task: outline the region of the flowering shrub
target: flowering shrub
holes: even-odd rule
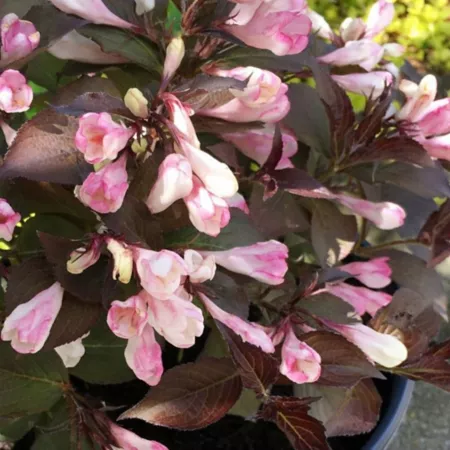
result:
[[[327,437],[368,433],[377,425],[382,400],[372,379],[391,373],[425,381],[450,391],[450,342],[433,344],[442,319],[446,317],[445,293],[434,267],[450,255],[450,224],[448,168],[450,157],[450,99],[437,97],[437,80],[429,74],[418,84],[400,78],[399,70],[385,58],[402,54],[403,48],[394,42],[381,45],[375,39],[394,18],[393,4],[386,0],[375,2],[367,20],[348,19],[336,31],[303,0],[196,0],[173,2],[162,0],[53,0],[46,2],[9,2],[1,6],[0,121],[7,149],[0,167],[0,222],[2,282],[0,364],[0,434],[13,442],[35,429],[34,448],[80,448],[165,450],[170,442],[131,430],[129,418],[176,430],[197,430],[218,421],[253,391],[253,419],[274,422],[296,449],[328,449]],[[94,389],[126,382],[149,390],[144,398],[127,397],[125,404],[103,399]],[[346,90],[366,95],[366,107],[359,115],[354,112]],[[294,386],[292,396],[274,396],[273,385]],[[401,98],[401,108],[394,107],[393,98]]]

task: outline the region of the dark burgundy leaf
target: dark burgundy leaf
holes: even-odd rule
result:
[[[133,119],[135,118],[128,108],[126,108],[123,101],[119,98],[115,97],[103,92],[86,92],[74,100],[71,104],[67,105],[54,106],[53,108],[59,113],[77,117],[89,112],[98,113],[106,112],[111,114],[115,114]]]
[[[447,361],[450,357],[450,342],[449,340],[432,347],[417,361],[390,370],[396,373],[402,375],[414,380],[424,381],[432,384],[446,391],[450,392],[450,366]]]
[[[300,336],[301,340],[316,350],[320,355],[322,360],[321,364],[322,370],[321,376],[318,383],[323,385],[330,386],[352,387],[361,380],[368,378],[375,378],[384,379],[384,377],[367,359],[364,353],[357,347],[341,336],[330,332],[322,331],[317,331]]]
[[[163,249],[163,239],[161,226],[157,218],[153,216],[145,204],[131,195],[127,195],[122,206],[117,212],[103,216],[104,223],[112,230],[116,233],[124,237],[128,243],[136,244],[157,251]]]
[[[239,156],[238,152],[234,146],[230,143],[224,142],[220,142],[213,145],[208,146],[207,149],[217,158],[221,161],[226,163],[229,167],[235,170],[239,170],[241,167],[239,160]]]
[[[349,164],[360,164],[385,160],[395,160],[418,165],[424,167],[434,167],[434,163],[425,150],[418,142],[406,136],[399,136],[388,138],[381,138],[376,140],[367,147],[363,147],[354,153],[349,160]]]
[[[239,132],[243,132],[254,129],[262,128],[263,126],[262,122],[235,123],[215,118],[210,117],[206,117],[195,115],[191,118],[197,133],[205,132],[203,133],[212,133],[217,134]]]
[[[296,198],[288,192],[284,191],[279,191],[269,199],[264,202],[264,188],[255,182],[249,202],[250,216],[255,226],[266,239],[270,239],[285,235],[290,232],[299,232],[306,231],[309,227],[309,219],[306,211],[297,203]]]
[[[445,259],[450,255],[450,203],[448,199],[440,208],[439,210],[430,215],[430,216],[420,232],[419,238],[422,243],[431,247],[431,256],[428,265],[430,267],[434,267]]]
[[[102,310],[101,305],[96,305],[83,303],[74,298],[71,294],[65,291],[61,309],[52,328],[43,350],[49,350],[77,339],[86,333],[96,322]],[[56,280],[50,265],[44,257],[37,257],[25,261],[12,269],[5,298],[6,313],[10,314],[17,306],[30,300],[41,291],[51,286]]]
[[[222,324],[217,323],[218,327],[228,344],[232,357],[241,377],[243,385],[246,389],[251,389],[261,396],[268,396],[269,389],[275,382],[279,374],[278,368],[279,362],[272,356],[253,345],[246,343],[229,328]]]
[[[151,389],[143,400],[120,416],[120,419],[140,419],[152,424],[182,430],[193,430],[206,427],[220,419],[228,412],[238,399],[242,390],[242,385],[240,377],[231,359],[227,358],[220,359],[207,357],[196,362],[178,366],[165,372],[159,384]]]
[[[220,77],[211,76],[206,74],[200,74],[193,79],[187,82],[176,89],[175,93],[182,102],[187,104],[195,111],[203,109],[210,109],[219,107],[229,102],[235,98],[230,89],[244,90],[247,85],[247,81],[241,81],[234,78]]]
[[[217,271],[213,280],[204,283],[200,285],[196,285],[197,290],[201,291],[205,295],[213,302],[222,309],[229,313],[233,314],[244,319],[248,319],[249,309],[249,302],[244,289],[236,283],[236,281],[228,275],[221,271]]]
[[[285,190],[293,194],[305,197],[330,199],[334,198],[333,194],[317,180],[312,177],[304,170],[293,168],[287,168],[289,169],[276,170],[270,173],[270,175],[277,185],[279,189]]]
[[[22,177],[32,180],[64,184],[81,184],[86,176],[92,169],[85,161],[82,153],[77,150],[74,143],[75,134],[78,127],[78,120],[73,117],[62,115],[52,110],[45,110],[40,112],[20,128],[16,138],[10,148],[0,169],[0,178],[4,179]]]
[[[283,152],[283,143],[281,129],[278,123],[277,125],[276,123],[272,147],[271,151],[268,158],[264,164],[261,168],[261,172],[270,172],[274,171],[278,164],[282,156]]]
[[[319,200],[314,203],[314,207],[311,224],[311,241],[318,258],[318,262],[324,267],[336,265],[340,261],[349,255],[357,239],[357,226],[356,217],[349,215],[343,215],[333,203]]]
[[[304,399],[285,397],[271,397],[268,402],[264,405],[263,410],[260,414],[262,419],[272,421],[285,433],[295,450],[326,450],[330,449],[325,436],[325,429],[322,423],[309,415],[310,405],[316,399]]]

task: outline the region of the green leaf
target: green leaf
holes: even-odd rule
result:
[[[0,418],[0,444],[2,440],[1,436],[6,437],[8,440],[17,441],[20,439],[33,428],[35,424],[40,418],[40,414],[35,414],[31,415],[17,418],[9,419]]]
[[[86,37],[91,38],[101,46],[103,51],[107,53],[113,53],[118,54],[141,66],[151,72],[158,74],[162,72],[162,67],[157,50],[152,42],[142,37],[135,35],[128,31],[106,26],[89,25],[82,28],[79,32]]]
[[[319,263],[324,267],[329,266],[333,266],[350,254],[357,238],[357,225],[355,216],[343,215],[331,202],[323,201],[315,201],[311,227],[311,236],[312,244],[317,255]]]
[[[199,232],[192,226],[165,234],[165,246],[169,248],[186,248],[216,251],[227,250],[236,247],[240,247],[252,245],[265,240],[264,237],[256,228],[249,217],[243,212],[234,208],[231,212],[231,220],[227,227],[223,228],[217,237],[213,237]]]
[[[0,415],[13,417],[30,415],[50,409],[62,396],[68,382],[67,372],[63,365],[61,360],[56,353],[39,353],[32,355],[21,355],[15,352],[8,343],[0,343]]]
[[[132,380],[136,377],[126,363],[124,353],[127,341],[119,338],[114,335],[107,325],[105,319],[102,319],[91,331],[89,336],[83,340],[86,352],[77,366],[71,369],[70,373],[82,379],[87,382],[95,384],[116,384]]]
[[[59,84],[59,75],[63,68],[67,62],[57,58],[47,52],[40,54],[29,63],[26,70],[26,75],[27,79],[32,81],[38,85],[50,91],[55,91]]]

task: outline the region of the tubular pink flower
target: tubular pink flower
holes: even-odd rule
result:
[[[111,422],[110,426],[110,430],[115,439],[117,443],[120,447],[112,446],[112,450],[169,450],[167,447],[155,441],[151,441],[140,437],[134,433]]]
[[[11,241],[13,236],[14,230],[16,226],[21,220],[21,215],[13,210],[9,203],[4,199],[0,198],[0,238],[7,241]]]
[[[351,263],[340,266],[339,269],[350,274],[368,287],[370,288],[377,289],[385,287],[392,282],[391,276],[392,274],[392,270],[389,265],[389,257],[378,257],[380,258],[375,258],[368,261]]]
[[[369,38],[373,38],[390,25],[393,20],[395,15],[395,11],[393,3],[389,0],[378,0],[372,7],[369,13],[368,19],[366,24],[367,28],[365,35],[365,37]]]
[[[189,278],[192,283],[202,283],[209,280],[213,279],[216,271],[216,267],[215,260],[214,256],[210,255],[205,258],[199,253],[197,251],[188,249],[184,253],[184,259],[186,263]]]
[[[391,73],[384,71],[374,71],[369,73],[359,73],[344,75],[332,75],[333,80],[344,89],[351,92],[363,95],[369,98],[376,99],[382,94],[386,87],[391,85],[395,79]]]
[[[48,288],[40,292],[27,302],[19,305],[13,311],[6,319],[1,334],[2,341],[11,341],[11,345],[18,353],[35,353],[41,350],[49,336],[53,325],[61,308],[64,292],[61,284],[57,282]]]
[[[15,113],[27,111],[32,103],[33,97],[33,93],[32,88],[28,85],[25,77],[19,71],[10,69],[3,72],[0,76],[0,109],[8,113]]]
[[[213,252],[209,251],[199,251],[204,256],[213,255],[217,264],[231,271],[249,276],[264,283],[272,285],[277,285],[284,282],[284,277],[288,269],[287,261],[288,255],[288,248],[283,244],[275,240],[272,240],[245,247],[237,247],[229,250]]]

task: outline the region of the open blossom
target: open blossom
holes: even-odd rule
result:
[[[287,261],[288,255],[288,249],[286,245],[274,240],[264,242],[260,242],[250,246],[233,248],[225,251],[207,252],[199,252],[205,256],[213,255],[217,264],[231,271],[249,276],[257,280],[267,284],[276,285],[283,283],[285,275],[288,269]]]
[[[367,312],[372,316],[374,316],[380,308],[388,305],[392,301],[392,296],[384,292],[369,289],[365,287],[358,287],[342,282],[328,284],[326,288],[328,292],[340,298],[353,307],[358,315],[362,315]]]
[[[354,213],[363,217],[371,221],[379,228],[383,230],[390,230],[402,226],[406,217],[406,211],[400,206],[391,202],[380,202],[378,203],[343,195],[338,195],[337,200],[344,206]]]
[[[273,353],[275,350],[272,340],[263,328],[257,324],[246,321],[232,314],[228,313],[220,308],[214,303],[203,293],[199,293],[200,298],[204,304],[211,316],[231,329],[238,335],[240,336],[242,340],[260,348],[267,353]]]
[[[393,75],[386,71],[375,71],[368,73],[359,73],[343,75],[332,75],[333,80],[341,87],[346,90],[355,93],[366,96],[366,97],[376,99],[382,94],[386,87],[391,85],[393,83],[394,79]]]
[[[189,348],[195,344],[195,338],[203,335],[204,325],[204,321],[202,311],[190,301],[183,298],[183,292],[178,297],[178,291],[168,299],[164,301],[162,301],[149,296],[147,300],[149,309],[149,322],[153,327],[157,333],[164,337],[171,344],[179,348]],[[183,288],[178,289],[183,291]]]
[[[125,351],[125,358],[128,365],[133,371],[137,378],[143,381],[149,385],[154,386],[158,384],[161,378],[163,372],[162,355],[161,347],[156,341],[153,328],[148,324],[146,324],[141,334],[135,336],[129,339]]]
[[[79,126],[75,138],[75,144],[79,151],[83,153],[86,161],[91,164],[96,164],[108,160],[114,160],[118,155],[120,151],[124,149],[134,132],[122,125],[114,122],[110,114],[106,113],[86,113],[79,120]]]
[[[75,193],[82,203],[99,213],[104,214],[116,212],[122,205],[126,193],[128,189],[128,177],[126,169],[126,156],[124,155],[115,162],[107,165],[98,171],[90,174],[83,183],[82,185],[75,188]]]
[[[159,167],[158,172],[158,177],[149,194],[146,203],[151,212],[155,214],[165,210],[176,201],[189,195],[193,189],[192,172],[191,166],[187,158],[180,154],[170,154],[164,160]]]
[[[54,349],[58,354],[63,362],[64,366],[67,368],[73,368],[78,364],[85,353],[85,348],[82,342],[82,340],[88,336],[90,332],[77,339],[71,342],[59,346]]]
[[[11,241],[16,225],[21,221],[21,215],[13,210],[9,203],[4,199],[0,198],[0,238],[7,241]]]
[[[212,236],[216,236],[220,233],[221,229],[228,225],[230,218],[229,208],[227,202],[222,198],[216,196],[208,191],[199,178],[193,176],[193,189],[189,195],[183,199],[188,209],[190,219],[192,223],[199,231]]]
[[[76,15],[92,23],[99,24],[109,25],[121,28],[130,28],[134,26],[132,24],[122,19],[110,11],[105,5],[102,0],[50,0],[55,7],[68,14]]]
[[[177,254],[168,250],[155,251],[134,247],[136,268],[143,288],[152,296],[160,300],[165,300],[171,297],[179,287],[184,276],[189,275],[185,261]]]
[[[215,257],[211,255],[204,258],[201,254],[194,250],[185,250],[184,259],[186,263],[187,267],[188,273],[189,278],[192,283],[202,283],[209,280],[213,280],[216,270]]]
[[[282,362],[280,368],[280,373],[284,375],[292,381],[299,384],[306,383],[312,383],[318,380],[321,374],[321,357],[315,350],[305,343],[301,341],[296,337],[292,327],[288,328],[281,352]]]
[[[124,301],[113,301],[108,311],[107,320],[108,325],[112,332],[117,336],[124,339],[129,339],[135,336],[141,335],[148,320],[148,314],[147,297],[145,291],[144,291],[139,294],[131,297]]]
[[[339,270],[346,272],[350,274],[368,287],[370,288],[377,289],[385,287],[392,282],[391,276],[392,274],[392,270],[389,265],[389,257],[378,257],[380,258],[375,258],[368,261],[359,262],[355,262],[343,265],[339,267]]]
[[[33,97],[33,92],[31,87],[27,84],[27,80],[19,71],[10,69],[3,72],[0,76],[0,109],[8,113],[15,113],[27,111],[32,103]]]
[[[280,78],[272,72],[249,66],[250,67],[237,67],[230,70],[226,70],[214,68],[209,69],[208,73],[217,76],[234,78],[241,81],[247,81],[247,85],[243,90],[233,89],[229,89],[235,98],[224,105],[211,109],[201,110],[197,113],[208,116],[215,117],[233,122],[245,122],[260,121],[270,123],[275,123],[283,119],[288,113],[290,109],[290,103],[287,96],[288,86],[282,82]]]
[[[167,447],[155,441],[152,441],[142,438],[134,433],[111,422],[110,426],[110,430],[117,443],[119,447],[111,446],[112,450],[169,450]]]
[[[28,55],[39,45],[40,39],[40,35],[33,23],[24,20],[20,20],[16,14],[10,13],[3,17],[0,24],[1,40],[1,59],[11,61],[20,59]]]
[[[1,334],[2,341],[11,341],[11,345],[18,353],[35,353],[42,349],[48,337],[62,305],[64,291],[60,283],[57,282],[48,288],[40,292],[27,302],[19,305],[13,311],[6,319]]]
[[[230,208],[235,208],[239,209],[245,213],[245,214],[249,214],[250,212],[249,208],[245,199],[241,194],[237,193],[232,197],[224,199]]]
[[[226,141],[231,143],[235,146],[245,155],[259,164],[262,165],[266,162],[272,149],[275,130],[275,125],[268,124],[263,128],[252,129],[244,131],[222,134],[222,138]],[[298,150],[297,138],[291,130],[281,125],[283,148],[282,156],[277,166],[277,169],[293,168],[293,166],[289,158],[295,155]]]
[[[224,29],[252,47],[271,50],[275,54],[280,56],[300,53],[305,49],[308,43],[308,36],[311,30],[311,22],[306,14],[307,6],[306,0],[253,0],[248,2],[237,1],[238,5],[230,14],[230,19]]]
[[[72,60],[92,64],[116,64],[128,62],[129,60],[118,54],[112,53],[107,53],[103,51],[99,44],[75,31],[77,30],[72,30],[49,47],[48,52],[57,58],[64,60]]]
[[[176,142],[175,148],[177,152],[183,155],[189,162],[193,171],[211,193],[219,197],[231,197],[238,191],[238,183],[236,178],[228,166],[200,149],[200,143],[198,139],[193,125],[188,113],[188,109],[172,94],[164,94],[163,98],[176,131],[174,138]]]
[[[119,279],[120,283],[128,284],[131,280],[133,268],[133,251],[128,245],[121,241],[108,237],[107,240],[107,250],[112,254],[114,261],[113,275],[113,279]]]
[[[368,326],[360,324],[343,325],[327,321],[326,324],[331,328],[343,335],[347,339],[361,349],[369,359],[376,363],[388,368],[396,367],[402,363],[407,359],[408,353],[407,349],[403,343],[397,338],[391,335],[378,332]]]

